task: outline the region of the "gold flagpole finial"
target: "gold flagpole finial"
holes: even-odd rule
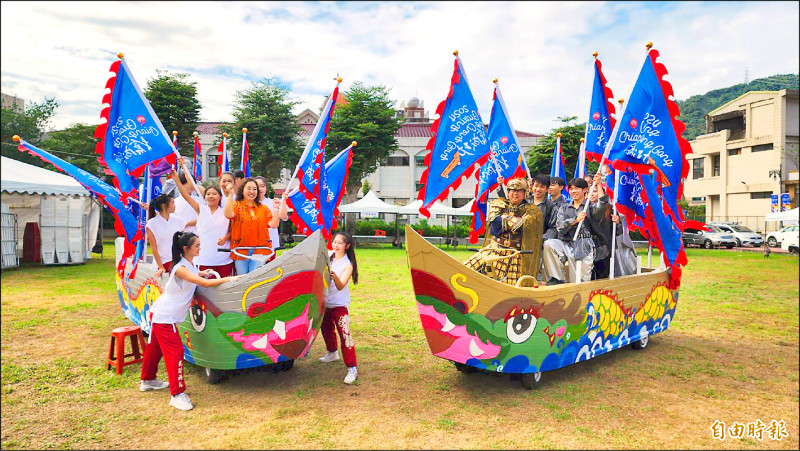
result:
[[[354,147],[357,146],[357,141],[352,141],[351,145]]]
[[[558,132],[557,135],[558,138],[561,138],[562,137],[562,133],[560,132]]]
[[[242,133],[245,133],[246,134],[248,130],[247,128],[242,128]]]
[[[124,54],[121,52],[117,54],[117,55],[119,59],[123,59],[124,58]]]
[[[228,136],[227,132],[224,132],[223,135],[224,138],[227,138]]]
[[[453,53],[454,56],[458,57],[459,52],[457,51],[459,50],[455,50]]]
[[[585,138],[581,138],[580,141],[581,143],[585,143]]]
[[[618,101],[621,106],[624,102],[624,99],[622,98],[621,97]]]
[[[19,135],[15,135],[12,137],[13,141],[14,141],[18,143],[22,140],[21,139]]]
[[[178,131],[173,130],[175,131],[172,132],[173,136],[177,136],[178,135]]]
[[[342,82],[342,78],[340,77],[339,77],[335,80],[337,80],[337,83],[341,83]]]
[[[593,57],[596,58],[597,58],[597,57],[599,53],[596,51],[593,52]]]
[[[194,137],[196,137],[200,134],[196,131],[194,131],[193,134]]]
[[[653,44],[651,41],[649,41],[646,43],[646,47],[648,51],[652,48]]]
[[[497,84],[498,82],[498,78],[494,78],[493,81],[493,83]]]

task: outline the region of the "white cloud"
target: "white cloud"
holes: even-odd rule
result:
[[[343,90],[356,80],[387,85],[397,103],[416,95],[431,113],[446,94],[453,65],[452,51],[458,48],[484,120],[488,121],[493,77],[498,77],[515,127],[544,134],[556,125],[557,116],[577,115],[581,121],[586,119],[592,79],[591,52],[598,50],[609,84],[618,98],[628,96],[643,59],[645,41],[653,41],[669,71],[676,97],[682,99],[743,81],[746,66],[751,79],[779,73],[798,73],[798,11],[795,4],[778,2],[708,3],[682,2],[669,3],[529,2],[355,3],[80,2],[2,2],[1,89],[35,103],[52,96],[62,103],[52,125],[59,129],[75,122],[96,123],[109,67],[116,52],[122,51],[141,86],[160,68],[188,72],[198,85],[202,121],[230,120],[234,93],[260,78],[275,77],[291,85],[293,98],[303,103],[296,108],[318,110],[337,73],[344,77]]]

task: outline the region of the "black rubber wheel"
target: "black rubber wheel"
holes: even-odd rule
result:
[[[726,248],[729,249],[733,249],[734,247],[734,245],[727,245]]]
[[[742,247],[742,244],[740,239],[736,238],[736,246],[738,247]]]
[[[294,364],[294,360],[287,360],[280,363],[281,367],[281,370],[285,372],[290,370],[292,369]]]
[[[473,367],[473,366],[458,362],[454,362],[455,367],[461,372],[467,374],[469,374],[474,373],[478,371],[477,368]]]
[[[213,369],[206,367],[205,366],[204,371],[205,378],[207,383],[212,384],[218,384],[223,378],[224,374],[223,370]]]
[[[711,240],[705,240],[703,243],[703,247],[706,249],[713,249],[713,242],[712,244]]]
[[[541,377],[541,372],[534,373],[525,373],[520,375],[521,382],[523,387],[529,390],[537,389],[540,387]]]
[[[777,240],[773,237],[769,237],[767,241],[768,246],[771,247],[777,247],[778,245]]]
[[[649,342],[649,336],[646,336],[635,342],[631,343],[631,348],[636,350],[640,350],[646,348]]]

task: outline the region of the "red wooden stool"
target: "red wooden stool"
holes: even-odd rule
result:
[[[124,326],[113,329],[112,331],[107,362],[107,370],[110,370],[113,365],[116,369],[116,374],[122,374],[123,367],[129,365],[142,362],[145,345],[143,335],[139,326]],[[132,352],[131,354],[125,354],[125,337],[130,337]],[[134,357],[134,359],[129,361],[125,361],[125,357]]]

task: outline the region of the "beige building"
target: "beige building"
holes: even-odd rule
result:
[[[738,222],[754,230],[771,231],[778,227],[778,223],[764,221],[764,216],[771,212],[771,194],[790,193],[791,209],[798,206],[798,146],[800,131],[800,119],[798,107],[798,90],[783,90],[779,91],[755,91],[749,92],[713,110],[706,116],[707,134],[699,136],[691,143],[694,153],[687,156],[691,168],[685,183],[684,197],[693,205],[705,205],[706,222],[721,221]]]
[[[10,95],[0,93],[0,103],[2,108],[6,108],[13,109],[14,112],[20,114],[24,113],[24,99]]]

